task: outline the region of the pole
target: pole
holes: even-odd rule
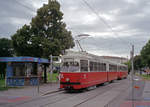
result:
[[[47,76],[46,65],[44,65],[44,83],[47,83]]]
[[[39,75],[38,77],[38,95],[39,93]]]
[[[37,86],[38,90],[38,95],[39,93],[40,88],[39,90],[40,87],[39,86],[40,85],[39,80],[39,71],[40,73],[39,68],[40,62],[40,58],[38,59],[37,70],[37,75],[38,73],[37,78],[38,82],[38,88]]]
[[[132,80],[132,107],[134,107],[134,77],[133,79],[134,73],[134,45],[132,45],[131,58],[132,56],[132,74],[131,72]]]
[[[52,83],[52,79],[53,69],[53,57],[54,56],[50,55],[51,59],[51,64],[50,62],[51,66],[50,76],[50,80]]]

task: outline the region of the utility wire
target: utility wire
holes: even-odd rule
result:
[[[31,11],[35,13],[36,11],[32,8],[26,5],[25,5],[22,3],[16,0],[15,0],[16,2],[17,3],[25,8],[26,8]]]
[[[118,35],[106,21],[101,17],[98,13],[86,0],[82,0],[87,6],[98,18],[98,19],[104,23],[115,35],[115,37],[116,37],[125,43],[127,43],[130,47],[129,43],[124,40],[117,37]]]

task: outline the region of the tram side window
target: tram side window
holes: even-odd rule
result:
[[[122,66],[120,66],[120,71],[123,71]]]
[[[129,68],[125,67],[125,71],[129,70],[127,69]]]
[[[114,65],[114,70],[117,71],[117,65]]]
[[[94,62],[94,71],[97,71],[97,62]]]
[[[119,66],[118,69],[118,71],[121,71],[121,66]]]
[[[111,65],[110,63],[109,67],[109,71],[116,71],[117,70],[117,66],[115,65]]]
[[[123,66],[121,67],[121,71],[126,71],[127,69],[127,67]]]
[[[100,71],[106,71],[106,64],[104,63],[100,63]]]
[[[97,67],[98,72],[100,72],[100,62],[99,64],[98,62]]]
[[[100,65],[100,71],[102,71],[103,67],[101,62]]]
[[[124,71],[126,71],[126,67],[124,67]]]
[[[80,62],[81,68],[80,66],[81,72],[87,72],[88,70],[88,60],[80,60]]]
[[[103,63],[103,71],[106,71],[106,65],[107,64]]]
[[[100,71],[103,71],[103,65],[104,64],[100,63]]]
[[[94,71],[94,62],[91,62],[90,60],[90,72]]]
[[[62,68],[61,66],[61,71],[64,72],[78,72],[79,70],[79,63],[77,62],[64,62]]]

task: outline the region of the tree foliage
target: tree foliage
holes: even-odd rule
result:
[[[125,63],[124,64],[128,66],[128,74],[131,70],[131,61],[130,60]]]
[[[61,52],[74,46],[73,38],[72,37],[71,32],[66,29],[66,24],[62,21],[63,17],[63,13],[60,10],[60,4],[55,0],[49,0],[49,2],[48,4],[44,4],[41,8],[37,10],[37,14],[32,20],[30,24],[31,25],[25,25],[20,29],[12,36],[13,44],[15,51],[19,56],[29,56],[44,57],[48,58],[50,54],[54,55],[58,55],[62,53]]]
[[[134,66],[135,70],[139,70],[143,67],[142,58],[140,55],[136,55],[134,58]]]
[[[0,41],[0,57],[8,57],[13,56],[13,50],[11,40],[10,40],[6,38],[1,38]]]
[[[148,67],[150,67],[150,40],[149,40],[146,45],[142,48],[141,53],[142,61],[143,65],[144,65]]]
[[[0,41],[0,57],[9,57],[13,56],[13,51],[12,44],[11,40],[10,40],[6,38],[1,38]],[[0,79],[4,79],[5,77],[5,73],[6,73],[5,69],[6,67],[6,63],[0,63]]]

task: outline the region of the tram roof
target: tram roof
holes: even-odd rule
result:
[[[67,54],[62,56],[64,57],[62,58],[72,58],[76,59],[74,58],[79,59],[85,59],[83,58],[91,60],[104,62],[117,65],[122,66],[126,66],[123,64],[119,63],[107,60],[108,59],[105,59],[101,56],[96,55],[85,52],[82,52],[78,51],[80,52],[71,51],[67,51]]]

